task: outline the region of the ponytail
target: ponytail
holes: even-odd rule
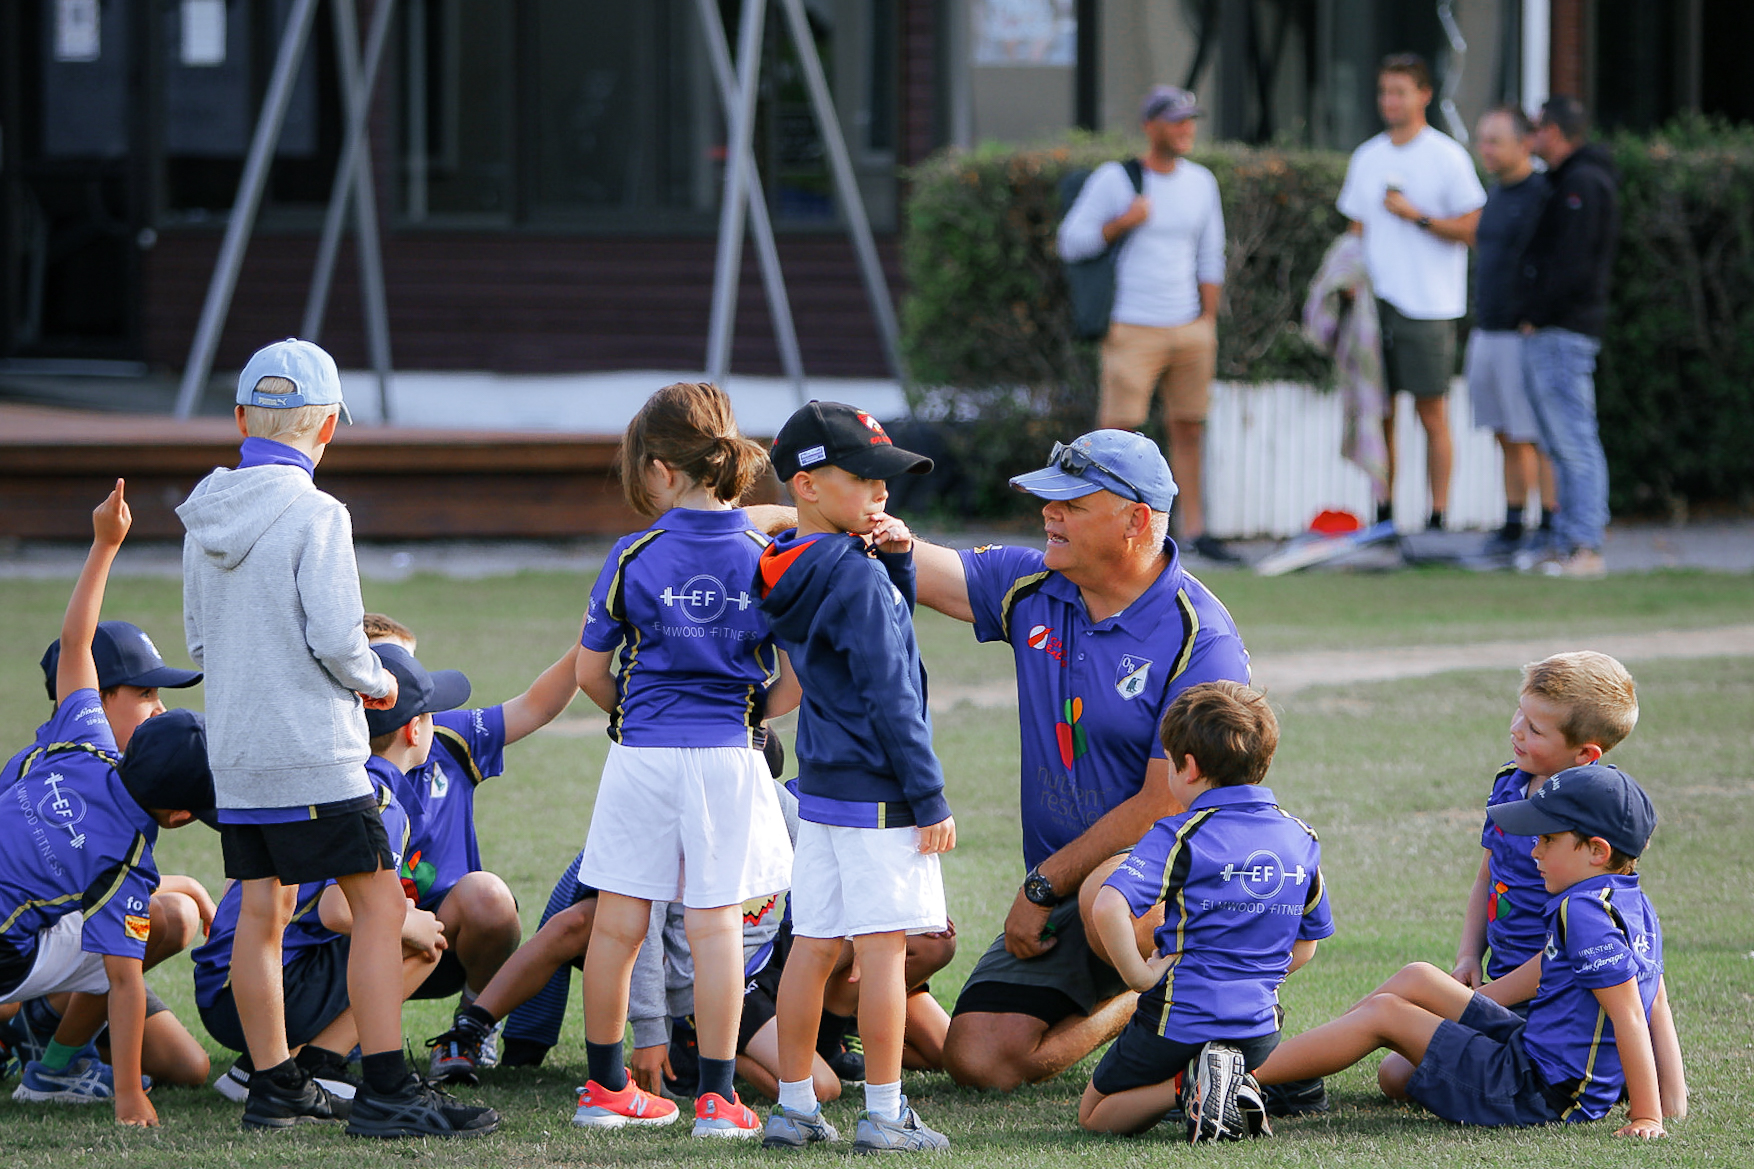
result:
[[[655,392],[629,424],[617,457],[625,499],[634,510],[647,517],[657,515],[657,506],[646,487],[645,470],[654,459],[686,475],[722,502],[734,503],[750,489],[767,465],[767,454],[760,445],[740,435],[728,395],[711,383],[675,383]]]

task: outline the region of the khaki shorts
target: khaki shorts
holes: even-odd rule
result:
[[[1102,346],[1100,424],[1132,430],[1147,419],[1154,391],[1162,396],[1165,419],[1177,421],[1203,421],[1208,413],[1211,381],[1215,372],[1217,342],[1215,324],[1201,318],[1182,326],[1154,327],[1113,322]]]

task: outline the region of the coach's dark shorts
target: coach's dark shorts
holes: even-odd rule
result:
[[[311,949],[283,967],[284,1015],[288,1045],[295,1048],[310,1042],[350,1006],[346,979],[350,940],[343,937]],[[209,1034],[222,1045],[240,1053],[248,1050],[230,983],[226,984],[210,1007],[199,1010],[201,1019]]]
[[[1101,1059],[1092,1076],[1091,1085],[1104,1095],[1167,1082],[1186,1069],[1199,1054],[1204,1042],[1189,1043],[1160,1036],[1135,1014]],[[1219,1039],[1242,1052],[1247,1070],[1252,1071],[1267,1059],[1279,1042],[1279,1032],[1275,1031],[1263,1036],[1240,1039]]]
[[[1059,942],[1045,954],[1032,959],[1017,959],[1007,951],[1002,933],[976,963],[959,996],[953,1014],[980,1013],[1012,1013],[1029,1015],[1052,1025],[1072,1015],[1088,1015],[1101,1004],[1129,990],[1123,978],[1091,951],[1075,897],[1052,910],[1047,925]]]
[[[395,862],[374,796],[367,796],[338,806],[334,814],[288,822],[264,824],[220,824],[225,877],[238,880],[278,879],[287,886],[394,868]]]
[[[1457,1123],[1485,1126],[1531,1126],[1557,1122],[1561,1115],[1550,1097],[1554,1094],[1537,1073],[1524,1048],[1525,1018],[1476,992],[1458,1021],[1444,1020],[1439,1025],[1406,1088],[1410,1097],[1438,1116]]]
[[[1386,301],[1378,299],[1385,384],[1391,393],[1404,389],[1418,398],[1434,398],[1447,393],[1456,371],[1456,345],[1457,323],[1454,319],[1430,320],[1406,317]]]

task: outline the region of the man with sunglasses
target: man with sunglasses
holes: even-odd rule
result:
[[[1010,480],[1014,487],[1043,499],[1046,550],[993,545],[962,552],[914,540],[918,602],[974,625],[978,641],[1008,641],[1015,657],[1019,707],[1024,860],[1028,870],[998,938],[977,964],[959,998],[944,1048],[946,1068],[959,1083],[1007,1090],[1053,1077],[1118,1034],[1137,998],[1093,944],[1080,911],[1080,889],[1094,893],[1121,858],[1156,820],[1177,810],[1167,792],[1169,768],[1157,731],[1164,710],[1180,691],[1203,681],[1249,681],[1248,656],[1232,618],[1211,592],[1183,568],[1167,527],[1177,485],[1157,445],[1135,432],[1104,429],[1054,447],[1048,467]],[[908,538],[899,520],[873,536]]]

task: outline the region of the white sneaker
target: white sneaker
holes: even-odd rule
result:
[[[241,1104],[247,1102],[250,1079],[250,1073],[244,1070],[240,1063],[234,1063],[228,1070],[215,1080],[212,1086],[220,1094],[231,1102]]]

